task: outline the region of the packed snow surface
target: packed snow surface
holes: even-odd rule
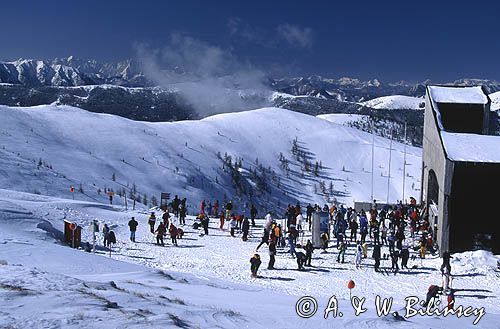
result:
[[[257,227],[252,229],[249,241],[243,242],[238,234],[231,238],[226,226],[220,231],[218,220],[211,219],[209,235],[200,235],[200,231],[191,228],[193,217],[188,218],[184,237],[176,248],[166,239],[166,247],[157,246],[147,224],[147,209],[126,210],[122,207],[84,201],[62,199],[0,189],[0,298],[5,301],[0,314],[0,328],[92,328],[104,325],[108,327],[145,328],[179,327],[186,328],[300,328],[307,327],[330,328],[334,325],[339,327],[412,328],[428,328],[471,327],[475,317],[456,317],[418,316],[398,322],[392,315],[377,317],[374,301],[377,295],[386,298],[394,297],[393,309],[404,315],[405,298],[410,295],[424,298],[429,284],[441,284],[440,259],[434,256],[410,261],[408,270],[401,270],[396,276],[389,270],[390,260],[382,261],[382,272],[374,273],[372,258],[363,259],[360,270],[354,267],[354,248],[351,243],[346,254],[346,263],[336,263],[337,252],[333,242],[325,254],[316,249],[311,267],[298,272],[296,261],[287,253],[288,248],[278,250],[276,270],[266,270],[268,258],[265,245],[259,251],[263,262],[257,279],[250,279],[249,260],[260,239],[263,220],[257,219]],[[456,303],[465,306],[484,307],[486,313],[477,328],[498,328],[500,306],[497,300],[500,292],[499,279],[494,267],[499,257],[483,251],[477,251],[452,255],[453,287],[456,291]],[[91,232],[87,229],[92,219],[107,223],[117,236],[117,243],[110,254],[102,245],[102,236],[98,236],[97,250],[95,254],[69,248],[58,241],[62,233],[63,219],[74,221],[83,227],[83,241],[91,241]],[[314,297],[318,303],[318,313],[309,319],[298,318],[295,309],[296,301],[305,294]],[[356,317],[350,304],[347,282],[352,279],[356,284],[353,295],[366,298],[365,307],[368,311]],[[324,319],[324,310],[332,295],[337,298],[342,317]],[[128,240],[128,219],[134,215],[139,222],[135,243]],[[414,242],[410,237],[405,242],[411,246]],[[311,237],[307,231],[301,242]],[[385,245],[381,252],[389,253]]]

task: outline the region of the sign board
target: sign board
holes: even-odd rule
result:
[[[169,200],[170,198],[170,193],[162,192],[161,195],[161,199],[164,200]]]

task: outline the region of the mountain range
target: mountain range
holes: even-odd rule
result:
[[[226,79],[222,88],[212,92],[210,84],[225,77],[214,77],[206,82],[176,83],[160,86],[143,73],[141,62],[134,60],[128,60],[116,63],[102,63],[95,60],[83,60],[72,56],[50,60],[21,59],[14,61],[0,62],[0,104],[11,106],[34,106],[48,104],[75,106],[92,112],[113,114],[134,120],[155,122],[199,119],[224,112],[235,112],[273,106],[313,115],[339,113],[363,115],[372,118],[371,123],[361,122],[354,124],[357,128],[367,131],[374,129],[376,134],[387,137],[389,125],[402,136],[406,122],[408,129],[407,141],[414,145],[421,146],[423,121],[423,99],[426,85],[436,83],[430,80],[414,83],[402,81],[389,83],[374,79],[365,81],[347,77],[335,79],[318,76],[277,78],[263,76],[256,90],[241,87],[236,79]],[[500,82],[494,80],[476,79],[461,79],[445,84],[464,86],[482,85],[487,89],[492,100],[492,110],[499,108]],[[177,71],[174,76],[183,77]],[[183,88],[188,88],[187,94]]]

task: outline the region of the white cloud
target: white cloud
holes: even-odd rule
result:
[[[313,30],[308,27],[301,27],[296,25],[288,24],[280,24],[277,28],[278,35],[288,42],[291,45],[296,46],[302,48],[306,48],[311,49],[313,42]]]

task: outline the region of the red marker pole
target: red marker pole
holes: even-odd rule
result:
[[[70,192],[72,195],[73,201],[74,199],[74,187],[72,184],[70,187]]]

